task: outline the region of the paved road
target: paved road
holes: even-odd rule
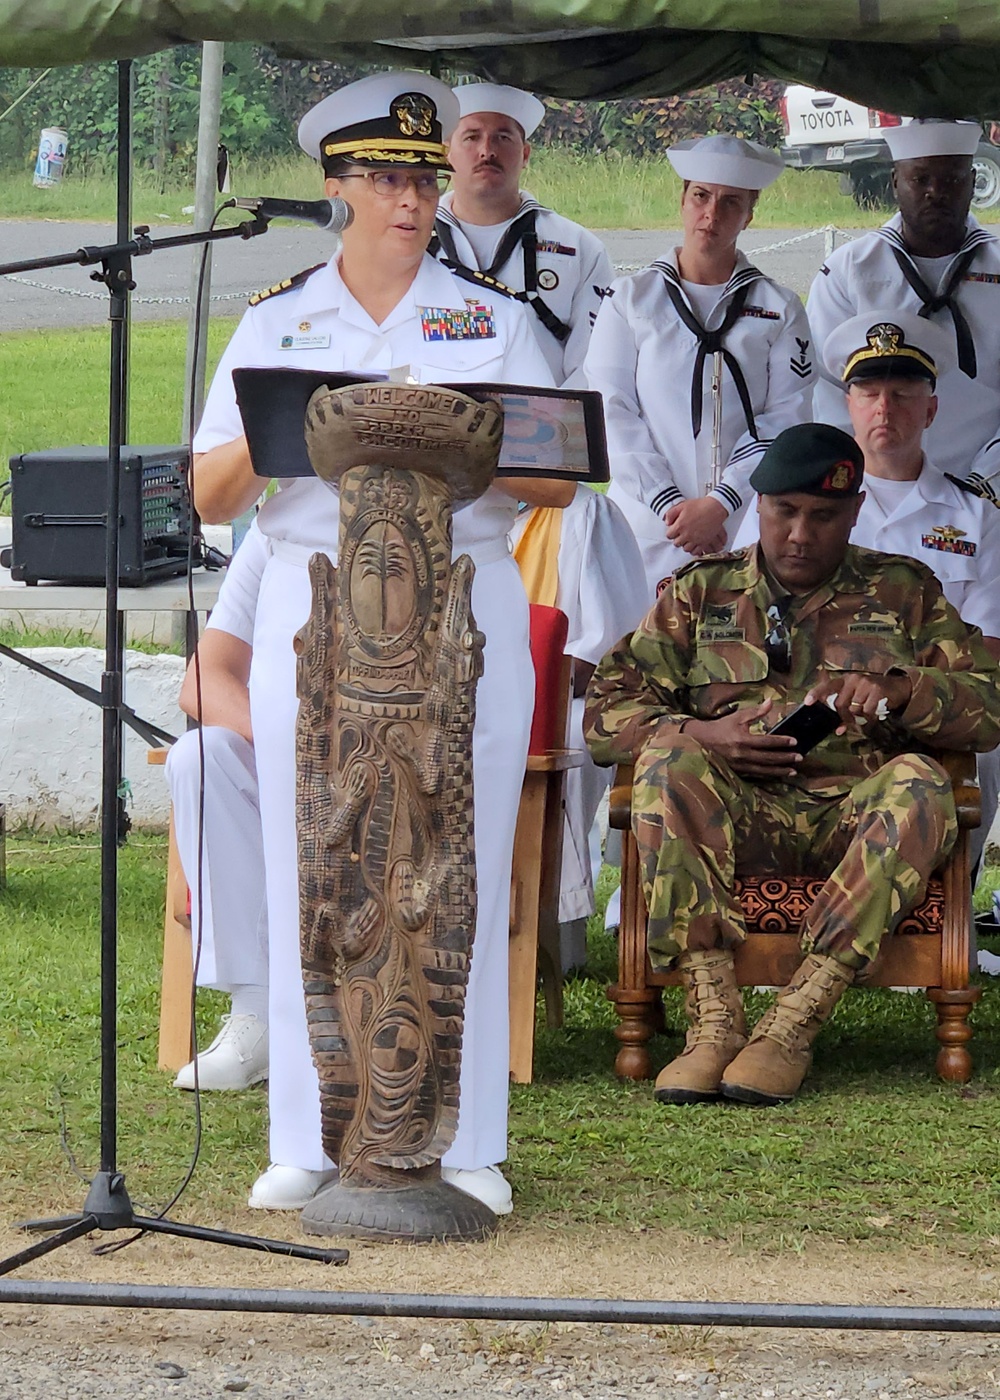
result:
[[[213,251],[212,295],[215,312],[239,314],[248,293],[329,256],[331,238],[318,230],[275,224],[267,235],[247,242],[235,239],[218,244]],[[96,325],[107,321],[106,293],[90,281],[90,269],[75,264],[0,277],[0,332],[52,327]],[[133,303],[135,321],[186,317],[192,270],[191,249],[173,249],[135,260],[136,292]],[[824,234],[800,229],[749,231],[741,242],[747,254],[759,257],[761,269],[804,296],[824,256]],[[72,252],[81,247],[112,243],[114,231],[111,225],[49,221],[0,221],[0,258],[5,264]],[[600,232],[616,266],[624,270],[643,266],[660,254],[676,235],[668,232],[614,230]],[[168,237],[166,230],[154,230],[154,236]],[[773,248],[798,238],[787,247]]]

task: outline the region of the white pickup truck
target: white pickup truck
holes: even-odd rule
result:
[[[780,104],[787,139],[780,151],[787,167],[798,169],[823,169],[839,172],[844,193],[851,193],[862,208],[893,204],[890,176],[891,158],[884,137],[884,128],[908,123],[911,119],[863,106],[832,93],[818,91],[803,85],[788,85]],[[976,179],[972,203],[980,210],[1000,205],[1000,148],[983,140],[974,159]]]

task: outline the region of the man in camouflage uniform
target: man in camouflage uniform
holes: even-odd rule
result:
[[[691,562],[670,580],[644,623],[601,662],[590,686],[584,729],[597,763],[635,762],[633,818],[649,915],[649,951],[654,968],[679,967],[691,1027],[684,1052],[659,1074],[655,1094],[665,1102],[693,1102],[722,1096],[767,1105],[793,1098],[808,1069],[813,1039],[842,993],[926,890],[927,880],[953,847],[957,831],[950,781],[925,747],[987,751],[1000,741],[1000,671],[976,631],[963,624],[928,568],[904,556],[879,554],[847,543],[861,500],[864,458],[851,437],[827,424],[799,424],[777,435],[750,479],[759,494],[760,542],[736,553]],[[828,877],[803,923],[804,963],[748,1039],[731,951],[746,935],[733,878],[770,871],[794,871]],[[767,732],[798,705],[829,702],[840,720],[836,732],[805,753],[793,739]]]

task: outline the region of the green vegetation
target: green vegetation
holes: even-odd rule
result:
[[[763,1249],[800,1249],[810,1237],[914,1246],[933,1241],[963,1255],[992,1251],[1000,1234],[996,1150],[1000,1119],[1000,1003],[991,989],[974,1012],[976,1077],[966,1088],[939,1084],[934,1075],[933,1011],[925,997],[882,991],[851,992],[818,1044],[814,1071],[798,1102],[773,1112],[720,1106],[665,1108],[654,1102],[648,1085],[618,1085],[613,1076],[613,1012],[603,993],[615,970],[614,942],[594,926],[588,974],[566,984],[566,1028],[539,1031],[535,1083],[512,1090],[510,1173],[517,1193],[518,1221],[555,1229],[577,1226],[684,1231]],[[17,836],[8,842],[9,885],[0,898],[5,937],[0,948],[0,1132],[5,1161],[0,1206],[5,1217],[77,1206],[83,1193],[60,1147],[60,1120],[79,1169],[92,1172],[98,1158],[98,854],[95,838]],[[147,1206],[165,1202],[185,1171],[194,1135],[193,1100],[171,1089],[170,1076],[156,1069],[159,963],[165,854],[162,839],[139,835],[121,852],[120,1055],[120,1163],[127,1169],[133,1198]],[[244,1191],[266,1161],[266,1094],[206,1094],[201,1164],[179,1213],[215,1220],[242,1206]],[[676,1052],[682,1027],[679,992],[668,994],[668,1036],[653,1043],[658,1064]],[[198,1015],[202,1043],[214,1033],[222,999],[202,993]],[[749,994],[753,1016],[766,998]]]
[[[594,229],[679,227],[680,181],[665,158],[624,156],[609,152],[580,153],[553,147],[539,147],[533,154],[525,184],[540,200]],[[859,209],[851,197],[840,192],[839,177],[829,172],[788,170],[760,197],[754,221],[758,228],[815,228],[831,224],[841,228],[878,227],[892,211]],[[0,170],[0,217],[99,220],[114,221],[115,181],[110,167],[97,164],[87,173],[69,172],[61,185],[52,189],[34,189],[29,171]],[[281,197],[316,198],[321,192],[315,164],[303,155],[233,162],[232,187],[235,194],[252,194],[264,190]],[[184,209],[194,204],[191,182],[173,175],[162,188],[151,168],[135,167],[134,223],[149,225],[155,232],[187,221]],[[1000,210],[987,210],[977,216],[984,222],[1000,221]]]
[[[6,462],[11,454],[58,446],[93,445],[107,442],[108,333],[104,327],[33,331],[0,335],[0,380],[5,386],[6,410],[0,422],[0,461]],[[130,437],[134,443],[169,443],[178,441],[181,421],[186,333],[185,322],[148,322],[133,324],[131,342],[131,392]],[[213,317],[210,323],[208,350],[210,370],[214,367],[235,325],[233,318]]]

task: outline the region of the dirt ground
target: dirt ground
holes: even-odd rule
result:
[[[0,1305],[0,1397],[178,1394],[193,1397],[242,1392],[251,1397],[386,1395],[567,1395],[568,1400],[653,1394],[718,1397],[814,1396],[831,1398],[1000,1394],[1000,1338],[984,1335],[684,1328],[610,1325],[528,1324],[53,1307]],[[510,1223],[493,1242],[479,1246],[388,1246],[349,1241],[350,1262],[338,1268],[153,1236],[117,1253],[95,1258],[93,1247],[110,1237],[80,1240],[18,1271],[20,1279],[368,1293],[441,1293],[887,1305],[996,1307],[1000,1280],[988,1250],[966,1260],[933,1244],[917,1251],[830,1244],[761,1255],[729,1245],[658,1233],[550,1232]],[[226,1222],[229,1227],[297,1239],[293,1217],[244,1212]],[[2,1255],[24,1247],[24,1236],[0,1233]]]

